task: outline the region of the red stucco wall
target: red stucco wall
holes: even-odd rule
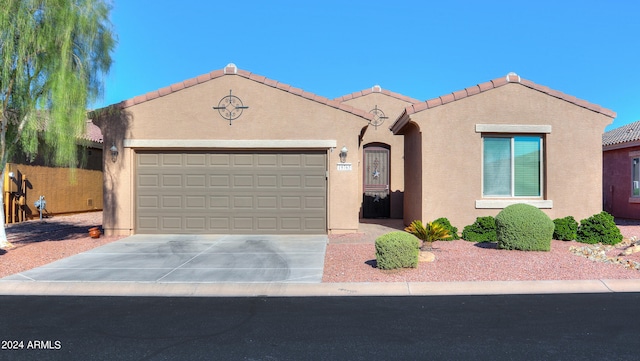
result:
[[[640,152],[640,146],[603,151],[603,209],[614,216],[619,218],[640,219],[640,199],[637,199],[638,203],[634,203],[634,199],[631,196],[631,173],[632,167],[631,162],[634,157],[640,157],[640,155],[634,156],[629,155],[633,152]]]

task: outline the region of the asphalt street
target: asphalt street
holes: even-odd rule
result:
[[[636,360],[640,351],[640,325],[635,319],[640,293],[604,293],[596,294],[376,297],[224,297],[216,298],[24,296],[0,296],[0,359],[7,360],[364,360]]]

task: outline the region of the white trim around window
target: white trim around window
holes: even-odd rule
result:
[[[506,200],[490,199],[484,199],[482,200],[476,200],[476,209],[502,209],[510,205],[522,203],[531,205],[541,209],[549,209],[553,208],[553,200],[537,200],[515,199]]]

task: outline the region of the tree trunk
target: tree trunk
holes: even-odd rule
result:
[[[0,175],[0,249],[8,249],[16,247],[8,241],[6,233],[5,225],[4,202],[4,171]]]

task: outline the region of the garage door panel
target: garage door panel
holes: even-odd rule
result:
[[[203,167],[207,166],[207,158],[206,154],[186,154],[185,161],[186,166],[191,167]]]
[[[152,154],[146,153],[148,154],[139,154],[137,158],[138,160],[137,164],[139,168],[142,167],[157,167],[160,163],[159,164],[159,159],[160,155],[158,154]]]
[[[186,186],[189,187],[206,187],[206,176],[203,174],[188,174],[186,177]]]
[[[183,154],[163,154],[160,158],[160,164],[163,166],[176,166],[181,167],[183,162]]]
[[[165,209],[170,208],[175,208],[179,209],[182,208],[182,197],[178,195],[176,195],[166,196],[166,195],[161,197],[161,207]]]
[[[216,175],[218,174],[209,176],[210,186],[216,188],[221,188],[226,189],[230,188],[231,183],[230,179],[230,175],[224,174],[226,175]]]
[[[142,174],[138,176],[138,187],[152,187],[157,188],[160,184],[159,178],[160,179],[159,175],[155,174]]]
[[[144,151],[137,154],[137,185],[136,232],[143,233],[230,233],[242,234],[263,233],[267,234],[288,233],[326,233],[326,152],[250,152],[246,151],[228,152],[193,152],[171,151],[155,153]]]
[[[186,199],[186,209],[193,210],[197,209],[202,210],[206,209],[206,196],[202,195],[196,195],[192,196],[187,196]]]
[[[233,175],[233,180],[232,185],[233,183],[233,188],[253,188],[254,186],[254,176],[252,175]]]
[[[304,161],[305,167],[311,168],[315,167],[316,168],[321,168],[324,170],[326,167],[326,155],[324,154],[308,154],[304,155]]]
[[[158,208],[160,203],[159,201],[159,197],[157,196],[139,196],[138,199],[138,207],[143,208],[151,208],[156,209]]]
[[[210,166],[215,167],[226,168],[230,166],[231,164],[231,155],[229,154],[208,154],[209,164]]]
[[[183,181],[182,183],[183,176],[179,174],[163,174],[161,177],[161,183],[163,187],[182,187],[183,185]]]
[[[222,195],[218,195],[214,196],[210,196],[209,198],[210,202],[210,208],[213,209],[220,209],[225,210],[225,211],[229,209],[231,203],[230,198],[230,196]]]

